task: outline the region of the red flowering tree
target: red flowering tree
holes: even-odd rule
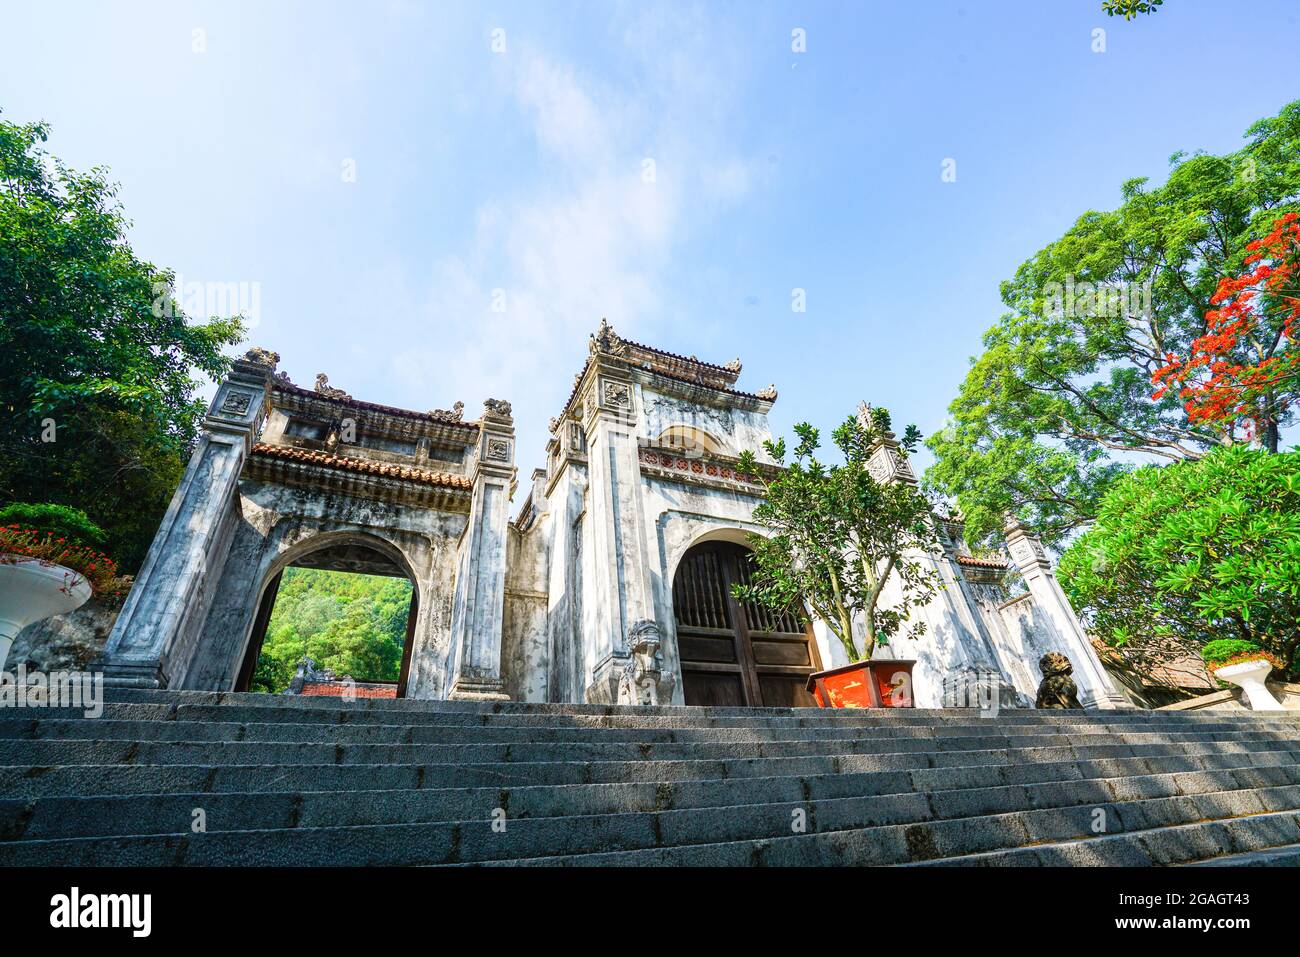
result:
[[[1280,428],[1300,395],[1300,216],[1291,211],[1276,220],[1269,235],[1248,244],[1242,275],[1222,278],[1211,301],[1215,307],[1205,314],[1205,333],[1192,342],[1189,356],[1166,355],[1167,364],[1151,375],[1157,389],[1152,398],[1159,399],[1171,389],[1178,389],[1191,422],[1220,428],[1227,442],[1242,434],[1276,453]]]

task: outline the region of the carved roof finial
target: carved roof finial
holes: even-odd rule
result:
[[[488,398],[484,403],[485,412],[498,416],[506,418],[510,418],[513,410],[509,401]]]
[[[741,372],[742,368],[741,360],[737,357],[724,365],[728,371],[737,375]]]
[[[774,384],[770,384],[766,387],[755,394],[760,398],[769,401],[776,401],[778,396],[778,392]]]
[[[278,363],[280,359],[279,354],[259,347],[254,347],[249,349],[243,357],[243,361],[267,367],[275,367]]]
[[[589,337],[589,354],[595,354],[599,353],[617,356],[623,355],[626,351],[626,343],[617,334],[603,316],[600,325],[596,333]]]
[[[426,414],[432,419],[442,421],[448,421],[457,422],[461,421],[464,407],[464,402],[457,401],[453,406],[451,410],[431,409]]]
[[[328,385],[328,376],[324,373],[317,373],[315,384],[315,391],[328,398],[347,400],[351,400],[352,396],[340,389]]]

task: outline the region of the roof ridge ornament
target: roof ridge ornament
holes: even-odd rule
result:
[[[431,409],[425,414],[431,419],[438,421],[443,421],[460,422],[462,418],[464,406],[464,402],[458,401],[453,404],[452,410],[435,409]]]
[[[278,353],[255,346],[249,349],[243,357],[243,361],[262,366],[274,368],[281,359]]]
[[[774,384],[769,384],[767,387],[754,394],[759,398],[768,401],[775,402],[778,396],[778,392]]]
[[[627,343],[614,330],[605,317],[602,317],[600,325],[596,333],[589,336],[589,353],[593,355],[600,354],[615,356],[623,356],[627,350]]]
[[[728,371],[738,376],[742,370],[742,363],[739,357],[737,357],[725,364],[724,368]]]
[[[352,396],[340,389],[328,385],[328,376],[324,373],[317,373],[315,383],[315,391],[328,398],[352,401]]]

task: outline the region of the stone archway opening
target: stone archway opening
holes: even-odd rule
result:
[[[264,590],[234,690],[243,691],[339,696],[348,691],[360,697],[405,698],[418,610],[418,587],[404,564],[377,547],[362,541],[343,539],[300,554],[275,572]],[[349,676],[354,682],[350,687],[329,679],[330,673],[339,680]],[[315,662],[315,668],[301,666],[306,657]]]
[[[787,707],[816,706],[804,688],[808,675],[822,667],[810,622],[792,613],[777,614],[750,603],[740,603],[732,596],[732,585],[748,583],[752,574],[752,552],[742,544],[718,538],[697,543],[686,552],[679,563],[673,581],[673,607],[685,704],[692,705]]]

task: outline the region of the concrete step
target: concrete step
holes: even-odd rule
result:
[[[1298,866],[1300,854],[1295,851],[1300,833],[1300,813],[1294,810],[1281,810],[1221,819],[1160,826],[1128,833],[1046,843],[1032,847],[1012,848],[927,862],[919,866],[1123,866],[1179,865],[1260,864],[1263,856],[1273,857],[1274,866]]]
[[[391,764],[387,765],[101,765],[0,767],[0,794],[25,801],[61,796],[187,793],[277,793],[328,790],[400,790],[479,787],[496,789],[546,785],[603,784],[647,784],[677,789],[698,782],[735,779],[743,784],[770,777],[842,781],[847,789],[841,795],[906,790],[925,792],[962,788],[1045,783],[1096,778],[1254,768],[1271,775],[1274,769],[1300,763],[1300,751],[1274,751],[1179,753],[1148,757],[1122,757],[1015,763],[1000,761],[933,767],[923,755],[911,756],[911,766],[885,770],[854,770],[868,759],[812,758],[683,762],[562,762],[468,765]],[[1274,777],[1260,778],[1260,786],[1286,783]]]
[[[1143,712],[822,711],[817,709],[655,708],[324,699],[112,689],[103,717],[89,720],[73,709],[0,711],[0,864],[318,864],[597,863],[601,864],[1054,863],[1091,859],[1166,864],[1268,852],[1267,860],[1292,860],[1285,848],[1300,843],[1300,715]],[[206,833],[191,833],[197,808],[205,815]]]
[[[0,840],[18,840],[175,833],[189,829],[195,808],[203,808],[208,832],[314,827],[446,822],[489,819],[498,807],[514,819],[612,814],[786,803],[797,805],[839,798],[876,799],[908,822],[1046,808],[1300,784],[1300,766],[1288,765],[1266,769],[1241,768],[1193,773],[1171,773],[956,788],[926,792],[914,787],[909,775],[835,775],[680,782],[474,788],[289,792],[183,793],[0,800]]]
[[[672,705],[642,706],[566,703],[486,702],[379,698],[360,698],[346,706],[353,709],[440,713],[509,713],[526,714],[649,715],[705,713],[715,716],[736,716],[753,718],[774,715],[791,715],[827,713],[815,708],[724,706],[692,706]],[[238,706],[311,709],[340,707],[339,699],[329,697],[281,695],[263,693],[105,688],[105,700],[116,703]],[[1134,708],[1120,708],[1107,710],[1082,710],[1073,713],[1104,717],[1117,715],[1198,717],[1208,712],[1173,712]],[[924,712],[924,709],[878,709],[869,711],[831,711],[832,714],[873,716]],[[1002,712],[1049,715],[1071,712],[1016,709]],[[963,709],[934,709],[933,714],[958,714]]]
[[[1190,863],[1182,866],[1203,867],[1300,867],[1300,843],[1242,852]]]
[[[1217,856],[1282,846],[1300,841],[1300,811],[1290,810],[1200,820],[1179,824],[1160,824],[1097,837],[1088,831],[1071,839],[1046,840],[1034,847],[1006,848],[939,858],[933,823],[903,830],[901,848],[897,834],[890,836],[890,846],[883,847],[881,829],[871,828],[758,840],[580,855],[554,855],[503,863],[527,866],[701,866],[724,867],[757,866],[856,866],[882,864],[993,866],[1160,866],[1211,860]],[[979,825],[979,840],[988,839],[989,827]],[[1022,839],[1013,826],[1003,839]]]
[[[123,739],[0,739],[0,763],[7,765],[114,765],[121,762],[160,765],[191,763],[289,765],[296,763],[455,763],[581,761],[688,761],[837,754],[869,754],[884,758],[920,752],[937,756],[967,752],[1023,752],[1041,755],[1066,751],[1078,757],[1111,757],[1118,754],[1167,753],[1157,749],[1215,747],[1231,750],[1300,744],[1300,737],[1270,731],[1092,732],[1063,735],[1040,732],[1033,735],[971,735],[920,737],[812,736],[762,741],[611,741],[598,734],[578,741],[492,741],[495,732],[483,732],[487,740],[471,735],[459,744],[435,741],[424,744],[395,742],[299,741],[292,738],[292,726],[266,731],[273,740],[140,740],[132,733]],[[80,727],[98,736],[99,722],[86,722]],[[399,732],[399,740],[416,736],[415,728]]]
[[[924,755],[938,764],[1054,760],[1089,757],[1166,754],[1191,749],[1246,751],[1258,746],[1270,749],[1300,745],[1298,738],[1269,732],[1224,732],[998,735],[927,738],[895,738],[867,741],[812,738],[751,743],[731,742],[617,742],[601,741],[438,744],[304,743],[293,741],[180,741],[0,739],[0,765],[134,764],[307,764],[482,763],[574,761],[668,761],[725,760],[819,756],[867,757],[880,763],[870,770],[907,766],[908,755]]]
[[[195,715],[209,720],[215,714],[209,709],[218,708],[227,716],[219,720],[243,720],[242,711],[256,711],[262,716],[257,720],[313,720],[317,717],[334,723],[365,719],[366,715],[384,713],[389,724],[413,723],[425,717],[435,720],[479,721],[513,717],[527,721],[607,719],[617,723],[660,719],[693,722],[737,721],[745,724],[769,721],[805,721],[862,724],[910,722],[933,723],[964,722],[980,712],[967,709],[909,709],[827,710],[808,708],[695,707],[687,706],[633,707],[602,705],[424,701],[408,699],[361,699],[345,704],[334,698],[221,692],[149,691],[134,689],[106,689],[106,709],[132,705],[162,711],[173,709],[179,713],[196,708]],[[1092,722],[1136,721],[1141,722],[1216,722],[1224,720],[1224,712],[1172,712],[1131,709],[1103,711],[1042,711],[1019,709],[1000,712],[995,720],[1039,722],[1080,719]],[[1281,726],[1300,726],[1300,713],[1279,712],[1264,714],[1233,712],[1232,719],[1247,723],[1260,721]]]
[[[428,865],[594,856],[593,863],[648,863],[644,860],[602,860],[612,854],[666,855],[653,863],[695,863],[694,848],[726,846],[728,858],[757,841],[784,846],[801,815],[811,833],[796,835],[793,840],[847,835],[852,859],[834,863],[884,865],[950,858],[1006,849],[1009,854],[1033,852],[1024,845],[1077,841],[1095,835],[1099,814],[1109,834],[1148,830],[1286,810],[1271,846],[1300,840],[1300,785],[1244,791],[1217,792],[1116,803],[1042,809],[911,823],[926,801],[923,795],[896,795],[896,800],[859,797],[806,802],[532,819],[507,819],[499,830],[491,819],[353,827],[329,827],[0,842],[0,866],[28,866],[55,861],[64,866],[215,866],[268,866]],[[815,844],[799,849],[796,859],[778,859],[769,863],[826,863]],[[811,848],[819,855],[816,861],[806,859]]]
[[[1044,744],[1059,744],[1071,739],[1102,735],[1117,743],[1140,743],[1145,735],[1162,735],[1167,740],[1208,740],[1209,735],[1230,736],[1239,740],[1288,740],[1300,743],[1300,727],[1272,729],[1228,723],[1151,726],[1076,724],[1015,725],[984,722],[943,727],[911,725],[892,727],[827,726],[683,728],[576,727],[489,725],[407,725],[264,722],[123,720],[108,718],[71,720],[61,719],[0,720],[0,741],[63,740],[217,742],[383,743],[391,744],[623,742],[646,743],[766,743],[821,740],[851,742],[927,741],[937,749],[967,739],[988,739],[991,734]]]

